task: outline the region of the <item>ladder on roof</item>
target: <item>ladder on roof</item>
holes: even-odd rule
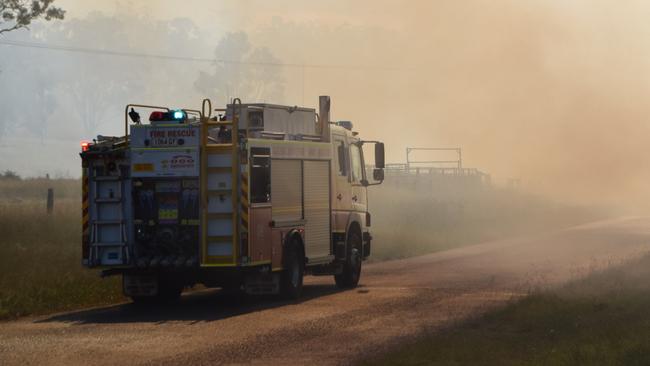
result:
[[[242,219],[247,223],[248,215],[248,193],[247,176],[241,173],[240,162],[239,116],[234,112],[231,121],[216,121],[204,116],[201,126],[200,190],[201,196],[201,266],[238,266],[238,257],[248,251],[247,235],[243,235],[246,242],[240,245],[240,235],[246,230],[247,224],[241,229]],[[226,136],[218,136],[215,132],[223,132],[230,127],[230,135],[229,142]],[[239,99],[234,99],[233,108],[242,103]]]

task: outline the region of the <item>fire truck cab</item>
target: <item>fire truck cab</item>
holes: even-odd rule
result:
[[[329,122],[330,97],[320,97],[319,114],[314,109],[266,104],[243,104],[237,99],[213,115],[210,100],[204,100],[201,111],[129,104],[125,110],[125,135],[121,137],[98,136],[93,142],[82,144],[83,216],[82,250],[83,264],[91,268],[101,268],[104,275],[123,275],[123,292],[138,302],[176,299],[184,288],[199,284],[252,294],[281,293],[292,299],[300,296],[304,274],[333,275],[338,286],[344,288],[355,287],[359,282],[362,261],[371,253],[370,215],[366,187],[383,182],[384,146],[381,142],[361,140],[349,121]],[[375,146],[375,166],[369,178],[362,147],[370,144]],[[152,110],[148,124],[142,122],[140,114],[144,110]]]

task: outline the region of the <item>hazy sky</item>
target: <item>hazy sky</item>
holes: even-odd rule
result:
[[[303,22],[315,22],[337,26],[345,23],[366,26],[372,25],[398,29],[404,26],[406,19],[395,16],[396,12],[402,12],[409,2],[379,0],[370,2],[341,0],[325,1],[304,0],[306,1],[288,0],[267,1],[263,0],[232,0],[222,1],[200,0],[141,0],[135,1],[111,0],[95,1],[73,0],[57,0],[58,4],[67,10],[69,16],[84,16],[93,11],[112,13],[128,10],[160,19],[169,19],[179,17],[188,17],[203,27],[229,31],[236,30],[252,30],[276,17]]]
[[[646,1],[563,0],[379,1],[198,1],[103,1],[57,0],[68,12],[68,19],[82,17],[95,10],[117,14],[140,14],[152,19],[190,18],[216,41],[227,31],[245,30],[256,45],[269,47],[283,62],[363,66],[344,70],[294,69],[285,70],[289,103],[315,105],[318,94],[332,94],[334,118],[351,119],[364,136],[386,140],[390,162],[403,160],[405,146],[462,146],[467,165],[491,172],[497,181],[518,177],[529,188],[570,200],[636,203],[650,201],[650,150],[647,145],[650,109],[650,3]],[[212,55],[210,48],[195,53]]]

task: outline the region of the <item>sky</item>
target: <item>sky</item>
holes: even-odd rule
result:
[[[82,17],[93,11],[100,11],[108,13],[118,13],[127,8],[129,12],[137,12],[161,19],[169,19],[179,17],[186,17],[205,27],[224,31],[243,30],[251,30],[275,17],[304,22],[317,22],[323,24],[336,25],[345,24],[385,26],[395,29],[404,26],[403,19],[393,17],[394,12],[404,8],[405,2],[380,0],[371,2],[337,0],[331,1],[319,1],[309,0],[303,1],[287,0],[267,1],[261,0],[221,1],[199,0],[188,0],[181,2],[174,0],[159,0],[119,1],[105,0],[98,1],[70,0],[58,0],[57,3],[68,11],[68,16]]]
[[[647,147],[650,82],[650,3],[643,1],[563,0],[365,1],[228,1],[172,0],[110,1],[57,0],[57,4],[66,9],[68,19],[83,18],[95,11],[113,14],[139,14],[151,19],[190,18],[214,43],[227,32],[246,31],[254,45],[269,48],[282,62],[313,65],[342,65],[348,68],[285,68],[287,103],[315,106],[319,94],[332,94],[334,118],[351,120],[364,137],[386,141],[389,162],[404,162],[406,147],[462,147],[466,165],[491,173],[496,183],[518,178],[527,189],[567,201],[650,206],[650,189],[646,188],[650,175],[650,152]],[[195,55],[214,55],[211,46],[196,51]]]

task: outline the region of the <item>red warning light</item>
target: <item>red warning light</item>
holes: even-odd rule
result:
[[[151,122],[158,121],[162,121],[166,120],[166,113],[159,111],[153,111],[150,115],[149,119]]]
[[[81,143],[81,147],[82,151],[83,152],[87,151],[89,148],[90,143],[86,141],[82,141]]]

